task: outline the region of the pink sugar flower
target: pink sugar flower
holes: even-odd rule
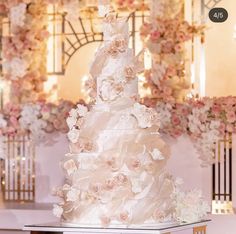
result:
[[[137,168],[138,170],[141,166],[141,163],[139,159],[133,159],[131,163],[131,167],[136,170]]]
[[[111,218],[107,216],[104,215],[100,217],[101,223],[103,227],[105,227],[109,226],[110,222],[111,222]]]
[[[124,223],[125,223],[129,221],[129,216],[130,216],[128,212],[126,211],[122,212],[119,214],[119,220]]]
[[[113,179],[108,179],[107,181],[106,179],[105,186],[106,190],[110,190],[114,189],[114,188],[116,185],[116,181]]]

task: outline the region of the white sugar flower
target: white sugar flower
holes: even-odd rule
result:
[[[63,208],[61,206],[54,204],[53,207],[53,213],[56,217],[60,218],[62,216],[63,212]]]
[[[68,191],[67,196],[67,201],[73,201],[71,202],[78,200],[79,199],[80,191],[76,189],[72,188],[70,188],[72,189]]]
[[[11,61],[7,61],[3,62],[3,70],[7,73],[11,74],[11,79],[16,80],[17,78],[21,78],[26,74],[28,67],[28,63],[24,60],[20,58],[16,57],[14,57]]]
[[[152,126],[155,125],[159,125],[159,121],[157,113],[154,109],[150,108],[147,107],[138,103],[135,103],[132,110],[131,109],[131,114],[137,119],[139,127],[143,128],[147,128]]]
[[[152,150],[154,151],[150,151],[151,157],[152,155],[153,160],[164,160],[165,158],[161,152],[156,148],[154,149]]]
[[[80,135],[79,132],[79,130],[75,128],[72,128],[68,133],[67,135],[69,139],[72,143],[77,143]]]
[[[105,15],[109,13],[110,9],[110,5],[108,4],[106,5],[100,5],[98,6],[99,14],[100,17],[104,17]]]
[[[64,168],[67,172],[69,176],[73,174],[77,169],[77,167],[73,159],[71,159],[69,160],[64,163]]]
[[[87,114],[88,110],[88,108],[86,106],[79,104],[77,106],[77,112],[79,115],[79,116],[83,117]]]
[[[14,25],[22,27],[24,26],[24,24],[26,13],[26,9],[27,5],[24,3],[19,3],[19,4],[15,6],[10,8],[10,21],[12,25]]]
[[[136,193],[134,194],[142,192],[142,183],[139,178],[136,179],[132,178],[131,181],[132,187],[131,188],[133,193]]]
[[[176,212],[175,215],[177,220],[181,222],[195,222],[199,221],[204,218],[209,210],[209,207],[207,203],[202,198],[202,196],[201,191],[197,190],[193,190],[187,193],[183,192],[178,189],[177,189],[175,193],[176,208]]]
[[[100,94],[101,99],[104,101],[111,101],[116,99],[122,91],[122,87],[121,89],[115,89],[114,84],[114,82],[112,81],[103,80],[101,84],[99,92]]]
[[[179,177],[178,176],[175,180],[175,184],[178,186],[183,184],[183,179]]]

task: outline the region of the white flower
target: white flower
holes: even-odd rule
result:
[[[66,191],[71,189],[71,186],[68,184],[64,184],[62,188],[63,191]]]
[[[69,139],[72,143],[77,143],[77,142],[79,138],[79,134],[80,136],[79,131],[79,130],[75,128],[72,128],[68,133],[67,135]]]
[[[154,125],[159,125],[159,120],[157,114],[157,113],[154,109],[150,108],[147,107],[138,103],[135,103],[132,110],[131,109],[131,114],[137,119],[139,127],[144,128],[146,128],[150,127]]]
[[[69,176],[74,173],[77,169],[77,167],[73,159],[71,159],[65,162],[63,168],[64,166],[64,168],[67,172]]]
[[[136,178],[134,179],[135,178],[131,179],[132,188],[131,186],[131,188],[133,193],[136,193],[134,194],[142,192],[142,183],[139,178],[137,180]]]
[[[220,125],[220,121],[214,120],[212,120],[210,124],[210,129],[219,129]]]
[[[75,125],[77,121],[77,118],[70,116],[66,119],[67,124],[70,130],[71,129],[75,126]]]
[[[176,207],[176,211],[175,215],[177,220],[181,222],[195,222],[199,221],[204,218],[209,210],[209,206],[208,205],[202,198],[202,196],[201,191],[197,190],[193,190],[189,192],[185,193],[177,189],[175,193]]]
[[[41,139],[45,134],[44,130],[46,126],[46,122],[42,119],[41,120],[40,111],[40,105],[34,104],[27,104],[22,107],[21,116],[19,120],[19,121],[21,128],[28,130],[30,130],[35,139]]]
[[[79,104],[77,106],[77,112],[79,115],[79,116],[83,117],[87,114],[88,110],[88,108],[86,106]]]
[[[6,144],[4,142],[4,137],[2,136],[0,136],[0,159],[5,159],[6,157]]]
[[[60,218],[62,216],[63,212],[63,208],[61,206],[57,205],[54,204],[53,207],[53,213],[56,217]]]
[[[99,16],[102,17],[104,17],[108,12],[109,14],[110,8],[109,4],[107,5],[101,5],[99,4],[98,8],[99,12]]]
[[[76,189],[72,188],[70,188],[72,189],[68,191],[67,196],[67,201],[73,201],[71,202],[78,200],[79,199],[80,191]]]
[[[24,3],[19,3],[19,4],[15,6],[10,8],[10,21],[12,25],[14,25],[18,26],[23,27],[24,25],[26,10],[27,5]]]
[[[26,61],[20,58],[16,57],[15,57],[10,61],[4,61],[3,64],[3,70],[7,73],[11,74],[11,78],[14,80],[17,80],[15,79],[19,78],[23,77],[26,73],[29,65],[28,64]]]
[[[154,84],[158,86],[160,85],[160,79],[161,81],[164,77],[166,73],[167,66],[164,64],[154,63],[154,66],[152,70],[152,76],[151,78]]]
[[[175,180],[175,183],[178,187],[178,185],[182,185],[183,183],[183,179],[179,177],[178,176]]]
[[[110,101],[108,100],[112,101],[116,99],[119,95],[121,92],[121,90],[116,90],[114,87],[114,83],[112,81],[108,80],[103,80],[101,84],[99,92],[100,94],[101,99],[104,101]]]
[[[7,121],[5,120],[3,115],[1,113],[0,116],[0,127],[1,129],[6,127],[7,125]]]
[[[164,160],[165,158],[161,152],[156,148],[154,149],[152,150],[154,151],[150,151],[151,157],[152,155],[153,160]]]
[[[147,174],[146,172],[143,172],[140,176],[131,178],[130,180],[132,185],[131,190],[132,188],[132,192],[136,194],[142,192],[143,190],[142,185],[146,178]]]

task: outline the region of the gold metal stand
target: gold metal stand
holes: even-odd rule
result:
[[[206,226],[201,226],[197,227],[194,227],[193,230],[193,234],[206,234]]]

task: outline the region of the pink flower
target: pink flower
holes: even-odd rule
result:
[[[187,38],[184,32],[182,31],[177,31],[176,35],[176,39],[178,42],[182,42],[186,41]]]
[[[166,76],[168,77],[172,77],[178,74],[177,73],[177,72],[175,68],[170,66],[169,65],[166,71]]]
[[[104,215],[100,217],[101,223],[103,227],[108,227],[111,221],[110,217]]]
[[[48,123],[47,124],[47,125],[45,129],[46,132],[48,133],[52,133],[55,129],[53,125],[54,124]]]
[[[173,49],[174,45],[172,40],[167,40],[166,42],[162,43],[162,52],[165,53],[171,53]]]
[[[217,116],[219,116],[219,115],[221,111],[221,107],[219,105],[215,104],[214,104],[212,108],[212,113]]]
[[[152,32],[151,31],[150,38],[153,42],[157,41],[160,37],[160,32],[159,32],[156,30]]]
[[[133,168],[135,170],[139,169],[141,167],[141,163],[139,159],[133,159],[131,162],[131,168]]]
[[[105,188],[106,190],[110,190],[114,189],[114,188],[116,185],[116,181],[113,179],[107,179],[105,183]]]
[[[160,208],[160,209],[155,210],[153,214],[153,218],[157,221],[159,222],[163,222],[165,217],[165,215],[164,211]]]
[[[172,120],[172,124],[176,126],[180,124],[181,123],[180,118],[176,115],[172,115],[171,122]]]
[[[219,129],[219,130],[222,136],[223,135],[225,134],[226,127],[225,123],[221,123]]]
[[[98,195],[98,193],[99,195],[102,190],[102,185],[99,183],[94,183],[96,184],[92,184],[90,187],[90,188],[92,192],[93,193]]]
[[[6,8],[4,4],[0,4],[0,13],[6,13]]]
[[[123,184],[127,183],[128,179],[127,176],[121,173],[119,173],[115,178],[115,179],[119,185],[123,185]]]
[[[152,25],[147,23],[144,23],[141,27],[140,31],[140,35],[143,37],[146,37],[149,33],[152,28]]]
[[[128,212],[126,211],[124,211],[120,213],[119,216],[119,220],[124,223],[128,222],[129,220],[129,216],[130,216]]]
[[[228,122],[231,123],[235,122],[236,120],[236,116],[234,111],[228,111],[230,112],[226,112],[226,117]]]
[[[182,44],[178,43],[180,44],[176,44],[174,48],[176,52],[180,52],[184,50],[182,49],[184,49]]]

